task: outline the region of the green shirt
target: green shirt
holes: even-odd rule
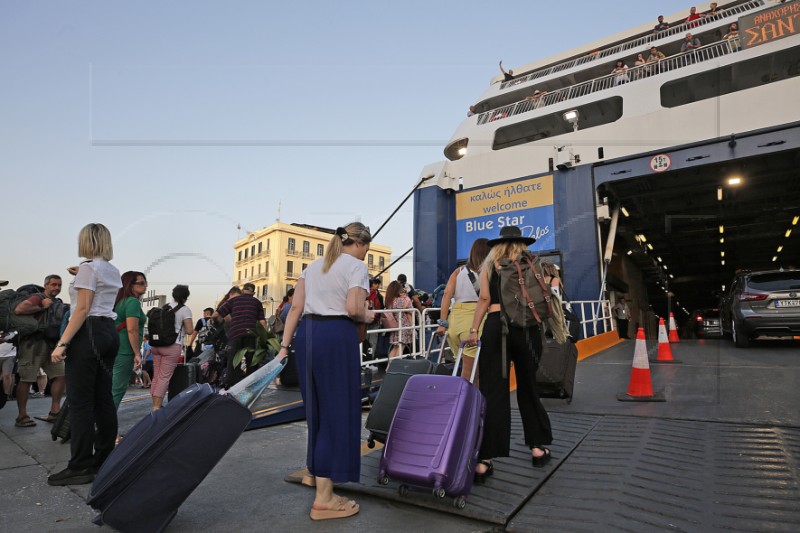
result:
[[[117,315],[115,324],[118,328],[121,324],[125,323],[127,318],[139,318],[139,338],[141,343],[144,329],[146,316],[142,309],[140,301],[134,297],[127,297],[121,301],[115,306],[114,311]],[[119,332],[120,345],[117,353],[130,355],[134,354],[139,350],[134,351],[131,346],[126,327],[123,327]]]

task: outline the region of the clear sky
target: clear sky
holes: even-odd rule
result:
[[[692,4],[662,0],[575,1],[570,2],[409,0],[403,2],[151,1],[55,1],[5,0],[0,3],[0,171],[3,222],[0,275],[15,287],[61,272],[77,262],[77,232],[88,222],[103,222],[113,232],[116,264],[121,271],[149,269],[151,288],[166,294],[177,282],[190,284],[195,314],[221,296],[233,280],[233,244],[237,237],[275,222],[280,204],[280,220],[332,227],[357,219],[376,229],[413,187],[423,166],[443,159],[442,149],[471,104],[483,93],[502,58],[507,69],[529,63],[684,9]],[[410,201],[376,239],[399,255],[412,246],[412,205]],[[409,256],[391,271],[413,275]]]

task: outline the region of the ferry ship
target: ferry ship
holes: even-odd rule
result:
[[[496,237],[502,225],[517,225],[538,241],[530,248],[560,263],[567,293],[572,301],[612,302],[621,293],[631,302],[635,320],[644,326],[671,310],[689,312],[694,308],[716,304],[737,270],[791,267],[800,264],[797,218],[800,213],[800,77],[800,1],[751,0],[726,3],[719,12],[685,23],[690,8],[665,18],[673,24],[661,31],[654,31],[653,21],[548,58],[515,68],[512,80],[496,75],[473,104],[474,113],[462,120],[444,149],[445,160],[424,166],[415,195],[414,236],[416,286],[432,288],[445,281],[457,262],[466,258],[471,243],[478,237]],[[582,309],[584,320],[596,320],[599,304]],[[612,72],[619,59],[628,69]],[[683,46],[696,38],[700,46]]]

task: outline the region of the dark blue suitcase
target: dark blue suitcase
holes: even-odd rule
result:
[[[93,520],[98,525],[106,524],[121,532],[159,532],[164,530],[177,513],[178,508],[232,446],[250,422],[252,415],[249,409],[233,398],[216,393],[209,384],[195,384],[184,390],[164,407],[151,413],[135,425],[115,449],[98,472],[86,502],[101,513]]]

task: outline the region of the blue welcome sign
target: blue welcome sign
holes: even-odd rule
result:
[[[488,187],[458,192],[456,198],[457,257],[462,260],[468,257],[471,245],[477,238],[486,238],[490,239],[498,237],[501,228],[507,226],[518,226],[525,237],[532,237],[538,240],[529,248],[534,251],[555,250],[553,182],[552,175],[542,177],[509,182]]]

